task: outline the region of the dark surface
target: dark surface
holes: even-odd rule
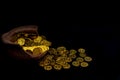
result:
[[[24,79],[28,79],[26,78],[37,80],[35,79],[44,80],[94,80],[102,80],[110,78],[114,80],[117,80],[118,76],[120,75],[119,70],[119,58],[118,54],[119,48],[119,31],[118,27],[120,26],[117,22],[118,22],[116,17],[114,16],[67,16],[65,15],[55,16],[50,16],[13,16],[1,17],[1,21],[2,20],[0,29],[1,35],[5,32],[6,32],[16,27],[24,25],[38,25],[39,27],[39,34],[45,35],[49,41],[50,40],[53,44],[52,47],[62,46],[62,45],[67,47],[67,49],[77,49],[81,47],[86,49],[87,50],[87,54],[93,58],[93,60],[88,68],[72,68],[68,70],[56,71],[55,70],[51,71],[44,71],[43,68],[42,68],[37,65],[37,61],[31,60],[29,61],[17,60],[9,56],[6,49],[5,50],[5,46],[2,42],[1,46],[2,48],[0,54],[0,63],[1,63],[0,67],[0,71],[1,75],[3,78],[10,77],[8,78],[17,80],[17,78]]]

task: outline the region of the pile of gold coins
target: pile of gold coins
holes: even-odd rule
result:
[[[23,33],[24,36],[19,36],[16,41],[18,45],[19,44],[21,47],[22,45],[23,50],[26,51],[28,50],[32,52],[32,55],[36,56],[40,54],[44,54],[45,52],[45,54],[39,62],[39,66],[43,67],[44,69],[49,71],[50,70],[54,69],[57,70],[65,69],[69,69],[72,67],[70,66],[79,67],[87,67],[89,66],[89,62],[93,61],[91,60],[93,59],[89,56],[87,56],[85,49],[81,48],[80,48],[77,50],[73,49],[67,50],[66,47],[63,46],[55,48],[48,47],[51,46],[51,42],[45,39],[47,38],[44,36],[39,36],[38,34],[38,36],[35,34],[27,34]]]
[[[46,41],[46,37],[42,35],[40,37],[38,34],[38,36],[35,34],[20,33],[19,33],[18,32],[16,42],[15,43],[19,44],[23,49],[25,52],[29,52],[30,53],[34,56],[39,56],[37,55],[43,54],[49,50],[49,46],[51,46],[51,42],[47,40]]]
[[[58,70],[65,69],[69,69],[72,67],[70,66],[81,67],[87,67],[90,65],[87,63],[92,61],[92,58],[86,55],[85,49],[81,48],[77,49],[79,50],[70,49],[72,50],[67,50],[66,47],[62,46],[55,49],[56,48],[50,48],[48,52],[44,57],[39,63],[39,65],[45,69],[46,70],[51,70],[53,69]]]

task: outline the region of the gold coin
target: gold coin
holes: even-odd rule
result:
[[[73,61],[72,64],[73,66],[78,67],[80,65],[79,61]]]
[[[72,60],[72,58],[68,57],[66,57],[65,60],[65,62],[71,62]]]
[[[65,63],[63,66],[64,69],[70,69],[71,66],[69,65],[71,64]]]
[[[48,60],[52,60],[54,56],[55,55],[49,55],[49,54],[44,57],[44,58]]]
[[[48,50],[49,54],[52,54],[57,55],[57,50],[55,48],[51,48]]]
[[[75,59],[77,57],[76,54],[72,55],[70,54],[69,56],[70,58]]]
[[[82,57],[78,57],[77,56],[76,61],[81,62],[85,61],[84,60]]]
[[[42,45],[51,46],[52,43],[51,42],[44,39],[45,40],[43,40],[40,42]]]
[[[79,56],[82,57],[86,57],[86,53],[80,53]]]
[[[73,49],[72,50],[71,48],[70,53],[73,54],[77,53],[77,51]]]
[[[65,51],[66,49],[66,47],[62,46],[57,48],[57,52]]]
[[[21,46],[25,44],[25,39],[23,38],[19,38],[18,40],[17,38],[17,43]]]
[[[52,66],[48,65],[49,66],[44,66],[44,69],[50,71],[48,70],[52,70]]]
[[[62,69],[62,66],[57,64],[56,63],[53,67],[55,68],[53,69],[60,70]]]
[[[81,48],[80,49],[79,47],[78,52],[82,53],[85,53],[85,49]]]
[[[41,48],[34,48],[33,51],[33,55],[37,55],[41,54],[42,50]]]
[[[50,63],[50,61],[46,59],[45,61],[44,59],[44,65],[49,65]]]
[[[81,64],[81,67],[87,67],[89,64],[86,62],[81,62],[80,66]]]
[[[60,65],[63,65],[67,62],[63,61],[59,60],[61,61],[56,61],[56,63]]]
[[[39,43],[41,42],[42,38],[43,37],[39,36],[33,40],[34,42]]]
[[[85,59],[84,60],[89,62],[92,61],[92,58],[88,56],[87,56],[83,58]]]

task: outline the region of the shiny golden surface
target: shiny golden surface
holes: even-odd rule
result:
[[[51,46],[52,43],[51,42],[46,40],[43,40],[39,43],[42,45]]]

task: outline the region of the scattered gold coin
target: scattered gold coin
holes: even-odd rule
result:
[[[86,57],[86,53],[79,53],[79,56],[82,57]]]
[[[44,66],[44,69],[50,71],[48,70],[52,70],[52,66],[48,65],[49,66]]]
[[[81,62],[85,61],[84,60],[82,57],[78,57],[77,56],[76,61]]]
[[[55,68],[53,69],[60,70],[62,69],[62,66],[57,64],[56,63],[53,67]]]
[[[73,59],[75,59],[77,57],[76,54],[71,55],[70,53],[69,56],[69,57]]]
[[[60,52],[66,50],[66,47],[62,46],[57,48],[57,52]]]
[[[65,62],[72,62],[72,58],[68,57],[66,57],[65,60]]]
[[[72,64],[73,66],[78,67],[80,65],[79,61],[73,61]]]
[[[78,52],[76,50],[72,49],[70,50],[70,54],[76,54]]]
[[[84,60],[89,62],[92,61],[92,58],[88,56],[87,56],[83,58],[85,59]]]
[[[50,65],[50,61],[48,60],[44,60],[44,65]]]
[[[70,69],[71,66],[69,65],[71,64],[65,63],[63,66],[64,69]]]
[[[81,62],[80,66],[81,64],[81,67],[87,67],[89,64],[86,62]]]
[[[81,48],[79,48],[78,51],[80,53],[85,53],[85,49]]]

